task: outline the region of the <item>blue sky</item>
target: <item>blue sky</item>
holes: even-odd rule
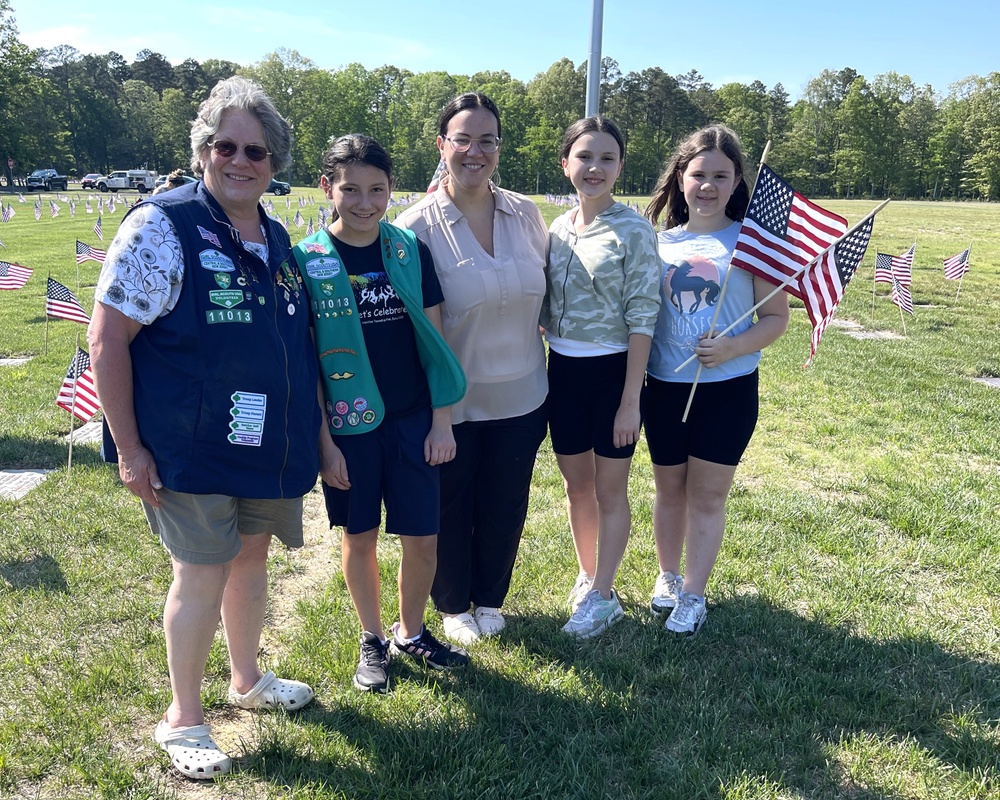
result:
[[[334,69],[355,61],[370,69],[388,63],[415,72],[440,70],[466,75],[482,70],[504,70],[525,82],[563,56],[578,64],[588,58],[592,0],[417,0],[374,3],[312,0],[283,3],[272,0],[146,0],[12,0],[21,40],[36,48],[68,44],[85,53],[120,52],[129,62],[146,47],[172,60],[222,58],[249,65],[280,47],[294,49],[320,67]],[[869,79],[889,70],[908,75],[919,85],[928,83],[943,94],[954,81],[1000,69],[1000,13],[994,0],[960,0],[946,4],[924,0],[851,0],[825,4],[788,0],[754,3],[717,0],[711,3],[678,3],[667,0],[604,0],[603,55],[615,58],[624,72],[657,66],[674,75],[697,69],[714,85],[760,79],[770,88],[780,81],[794,100],[821,70],[851,67]]]

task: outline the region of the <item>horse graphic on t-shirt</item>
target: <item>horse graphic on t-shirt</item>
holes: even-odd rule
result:
[[[698,272],[718,275],[715,266],[711,261],[698,259],[693,264],[686,261],[672,266],[666,279],[670,300],[681,313],[693,314],[704,304],[706,308],[714,306],[720,293],[719,281],[706,278],[698,274],[691,274],[694,269],[698,268]],[[688,293],[693,296],[688,308],[685,310],[683,294]]]

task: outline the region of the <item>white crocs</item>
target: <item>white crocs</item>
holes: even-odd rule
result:
[[[199,780],[210,780],[228,773],[231,768],[231,759],[216,744],[211,738],[210,727],[206,724],[172,729],[164,719],[157,724],[154,734],[154,740],[169,755],[172,764],[180,773],[189,778]]]
[[[269,671],[245,694],[238,693],[231,686],[227,695],[230,703],[244,709],[282,709],[286,711],[295,711],[307,705],[314,697],[314,690],[306,684],[298,681],[277,678],[273,671]]]

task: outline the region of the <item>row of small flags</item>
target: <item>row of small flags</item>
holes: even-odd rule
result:
[[[914,311],[911,289],[912,281],[912,269],[916,247],[916,241],[905,252],[897,256],[880,252],[876,254],[874,283],[891,283],[891,301],[904,311],[912,315]],[[972,245],[956,255],[944,260],[944,276],[946,280],[961,280],[970,268],[969,260]]]
[[[113,198],[108,201],[106,208],[102,197],[97,203],[99,215],[105,213],[114,214],[117,208]],[[9,222],[15,213],[9,202],[3,210],[2,218],[3,222]],[[61,207],[50,199],[48,200],[51,218],[58,217]],[[34,214],[36,221],[40,221],[43,213],[43,207],[39,198],[34,205]],[[69,204],[70,216],[75,218],[76,208],[76,200],[70,199]],[[85,212],[92,215],[93,209],[89,199],[85,201]],[[127,211],[130,206],[127,199],[119,199]]]

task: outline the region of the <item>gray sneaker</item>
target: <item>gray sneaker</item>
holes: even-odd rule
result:
[[[668,631],[690,637],[697,635],[706,620],[707,614],[706,602],[704,597],[688,592],[681,592],[678,604],[673,610],[667,619],[664,627]]]
[[[604,599],[598,590],[592,590],[588,592],[580,605],[562,629],[564,633],[579,639],[585,639],[598,636],[618,621],[624,617],[624,611],[619,601],[616,593],[612,589],[610,599]]]
[[[683,588],[683,575],[676,574],[668,570],[659,573],[655,583],[650,603],[650,609],[655,614],[665,614],[676,607]]]

